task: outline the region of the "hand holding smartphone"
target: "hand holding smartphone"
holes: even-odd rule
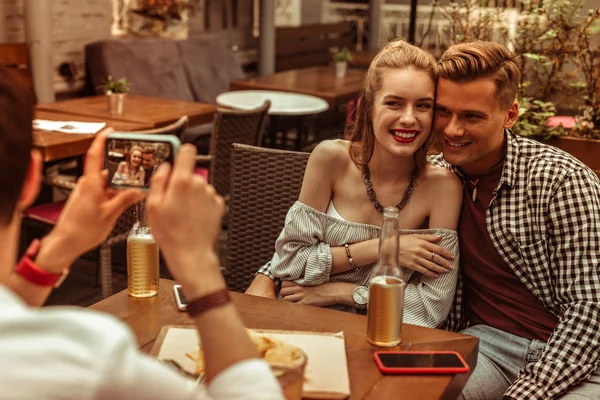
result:
[[[459,353],[452,351],[378,351],[374,353],[375,361],[380,371],[386,374],[452,374],[465,373],[469,371],[469,367]]]
[[[109,171],[108,181],[111,187],[118,189],[131,188],[147,191],[151,177],[160,163],[167,162],[172,163],[181,144],[176,136],[170,135],[123,133],[113,133],[108,135],[105,147],[104,168]]]

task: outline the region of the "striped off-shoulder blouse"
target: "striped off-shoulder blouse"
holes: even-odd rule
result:
[[[367,285],[369,276],[374,264],[363,266],[356,271],[352,270],[337,274],[331,274],[332,260],[331,247],[342,246],[346,243],[353,243],[378,238],[381,230],[380,226],[351,222],[323,213],[298,201],[290,209],[285,220],[285,225],[275,245],[275,253],[271,261],[259,269],[259,273],[283,280],[291,280],[300,285],[310,286],[330,282],[346,282],[361,285]],[[408,282],[405,294],[404,322],[429,327],[436,327],[446,319],[453,300],[458,274],[458,239],[456,231],[445,229],[420,229],[416,230],[401,230],[400,235],[417,234],[434,234],[442,237],[437,244],[455,254],[452,271],[441,275],[437,278],[429,278],[406,268],[402,269],[404,282]],[[342,311],[357,312],[356,308],[341,303],[326,307]]]

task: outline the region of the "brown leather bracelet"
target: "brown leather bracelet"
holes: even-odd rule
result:
[[[213,292],[192,301],[187,305],[187,310],[188,314],[192,317],[196,317],[211,309],[223,306],[231,302],[229,291],[225,288]]]

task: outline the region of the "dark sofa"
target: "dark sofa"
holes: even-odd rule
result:
[[[207,34],[181,41],[153,38],[129,38],[105,40],[89,44],[85,47],[87,75],[89,84],[99,94],[98,88],[106,77],[111,76],[115,79],[125,77],[131,82],[131,93],[148,96],[169,98],[215,104],[217,95],[228,90],[231,80],[242,79],[245,75],[235,55],[230,39],[224,35],[214,34]],[[207,142],[212,126],[190,127],[184,135],[184,141],[194,142],[202,152],[207,152]]]

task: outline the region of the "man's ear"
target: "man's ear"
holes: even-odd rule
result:
[[[519,109],[518,102],[515,100],[508,110],[506,117],[506,119],[504,124],[504,128],[512,128],[516,122],[517,119],[519,115]]]
[[[38,150],[32,150],[30,154],[30,161],[25,181],[23,185],[17,205],[17,210],[22,211],[29,207],[34,202],[38,195],[40,190],[42,177],[42,171],[43,163],[41,155]]]

